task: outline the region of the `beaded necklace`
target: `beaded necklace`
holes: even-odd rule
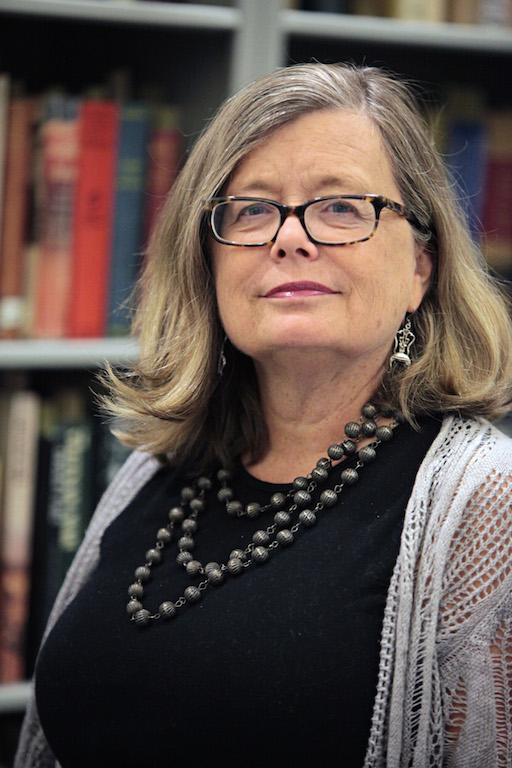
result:
[[[380,407],[380,412],[371,402],[363,406],[360,422],[351,421],[345,425],[343,440],[330,446],[325,457],[318,460],[315,467],[307,477],[299,476],[292,483],[287,493],[278,492],[273,494],[265,506],[250,501],[246,506],[233,498],[233,492],[229,485],[232,475],[228,469],[220,469],[216,474],[220,487],[217,493],[218,500],[225,504],[227,515],[255,519],[265,512],[274,511],[273,524],[264,529],[256,530],[249,545],[243,550],[238,548],[231,551],[226,563],[209,562],[204,565],[192,555],[199,526],[198,518],[206,509],[206,493],[213,488],[212,478],[200,475],[180,491],[180,504],[169,511],[167,525],[157,530],[155,546],[145,552],[145,563],[134,570],[135,580],[128,589],[129,601],[125,609],[136,626],[143,627],[156,620],[175,618],[184,607],[198,604],[207,588],[221,586],[226,577],[239,577],[248,567],[264,565],[275,551],[293,544],[299,531],[312,527],[317,521],[320,512],[335,506],[344,487],[353,485],[359,480],[359,470],[375,460],[377,447],[392,438],[394,427],[403,420],[402,414],[395,414],[391,425],[377,425],[380,418],[394,415],[388,407]],[[167,600],[161,603],[156,613],[151,614],[141,602],[153,569],[162,562],[164,549],[172,543],[177,529],[182,529],[177,542],[178,550],[176,562],[191,577],[200,579],[199,584],[187,586],[182,595],[175,601]],[[356,455],[356,465],[342,470],[339,483],[330,488],[325,486],[334,462]],[[358,449],[359,442],[365,438],[373,438],[371,443]]]

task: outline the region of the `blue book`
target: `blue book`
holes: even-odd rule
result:
[[[110,273],[110,285],[108,295],[107,320],[107,331],[109,335],[120,335],[128,333],[131,319],[129,304],[130,295],[139,271],[142,240],[142,229],[148,146],[151,124],[151,111],[148,105],[138,102],[130,102],[122,105],[116,178]]]
[[[487,132],[485,121],[476,117],[457,117],[449,127],[447,154],[448,163],[451,169],[453,177],[458,189],[458,196],[465,211],[470,229],[474,239],[478,242],[482,235],[482,219],[485,185],[485,179],[487,159]]]

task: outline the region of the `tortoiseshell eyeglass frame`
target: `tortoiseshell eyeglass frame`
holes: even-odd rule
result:
[[[316,197],[296,206],[289,206],[270,199],[245,196],[236,196],[214,197],[204,203],[204,211],[207,216],[207,223],[214,238],[220,243],[240,247],[260,247],[274,243],[281,227],[288,216],[293,215],[297,216],[309,239],[315,244],[339,246],[350,245],[366,241],[372,238],[376,231],[380,220],[380,214],[385,207],[404,217],[414,228],[424,232],[424,228],[419,222],[415,215],[409,208],[386,197],[374,194],[362,195],[352,194],[350,195],[333,195]],[[355,240],[339,242],[324,241],[313,237],[309,232],[305,223],[304,217],[306,209],[312,204],[333,199],[360,200],[372,203],[375,213],[375,219],[372,231],[366,236]],[[280,222],[274,235],[270,240],[253,243],[239,243],[221,238],[215,230],[213,223],[213,217],[216,205],[231,201],[250,201],[266,203],[275,207],[280,212]]]

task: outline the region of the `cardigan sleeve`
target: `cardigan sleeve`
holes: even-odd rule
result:
[[[438,630],[439,666],[444,726],[444,764],[449,768],[464,768],[470,764],[484,768],[510,768],[512,762],[512,461],[509,465],[493,469],[485,481],[472,494],[461,522],[453,538],[450,556],[445,572]]]

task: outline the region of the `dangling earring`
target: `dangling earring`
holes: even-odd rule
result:
[[[416,338],[412,330],[410,318],[406,317],[404,324],[398,331],[395,337],[393,354],[389,357],[389,367],[392,368],[395,362],[401,363],[407,367],[411,365],[411,359],[409,353],[412,345]]]
[[[225,347],[227,340],[227,336],[225,335],[222,343],[219,355],[217,369],[217,374],[220,378],[223,374],[227,362],[225,354]]]

